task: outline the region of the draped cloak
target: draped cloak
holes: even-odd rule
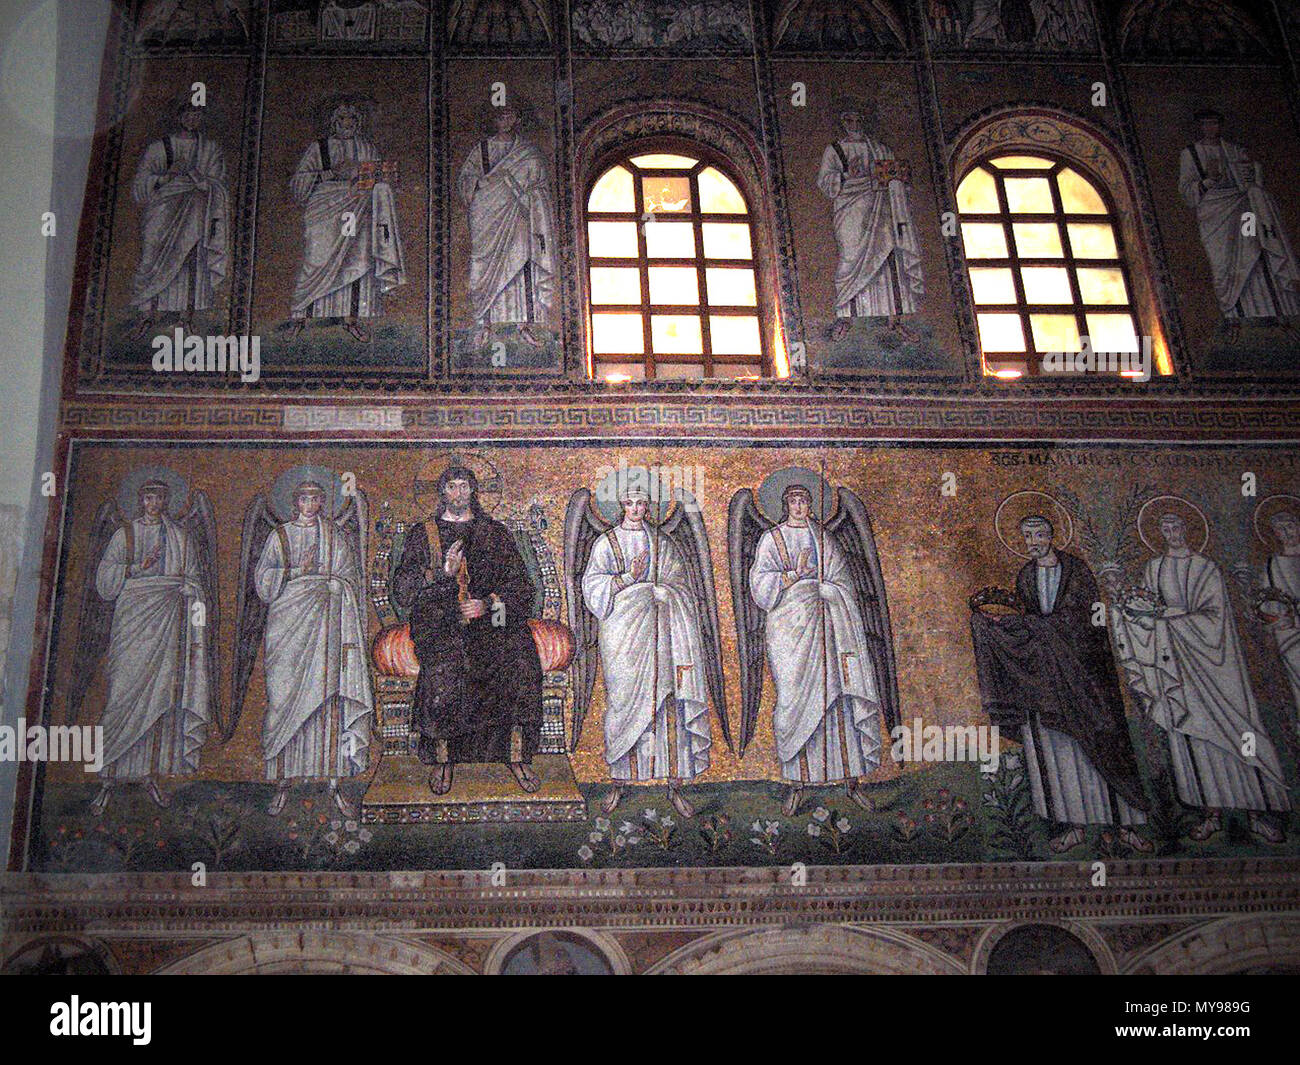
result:
[[[1104,780],[1134,808],[1148,809],[1130,736],[1107,629],[1091,623],[1092,606],[1101,598],[1095,579],[1083,559],[1058,550],[1062,576],[1053,609],[1043,614],[1037,586],[1037,561],[1030,560],[1017,574],[1016,594],[1024,610],[1023,616],[994,620],[976,612],[971,619],[978,680],[985,713],[1002,730],[1018,732],[1034,720],[1075,740]]]
[[[480,513],[465,523],[436,519],[434,544],[430,543],[427,524],[419,523],[411,527],[391,586],[395,602],[410,609],[410,630],[419,666],[413,718],[419,736],[418,755],[425,764],[465,762],[530,762],[539,744],[542,713],[542,667],[528,623],[536,592],[512,535],[505,525]],[[460,539],[468,572],[468,597],[483,600],[488,608],[483,616],[462,625],[457,578],[444,573],[443,555]],[[503,624],[493,625],[494,599],[503,604],[504,612],[495,611]],[[434,570],[433,583],[425,583],[425,568]]]

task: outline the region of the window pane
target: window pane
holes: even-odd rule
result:
[[[691,208],[690,182],[686,177],[669,177],[658,176],[642,178],[645,209],[648,213],[690,212]]]
[[[630,158],[633,164],[644,169],[677,169],[688,170],[696,166],[697,160],[680,155],[659,153],[642,155]]]
[[[639,271],[634,268],[622,268],[592,267],[591,272],[591,303],[596,304],[640,304],[641,300]]]
[[[1056,175],[1065,213],[1106,214],[1107,208],[1096,188],[1086,179],[1073,170],[1066,169]]]
[[[749,225],[734,223],[703,223],[704,257],[714,259],[751,259],[752,253]]]
[[[1094,351],[1107,353],[1112,352],[1135,352],[1140,350],[1132,316],[1128,314],[1114,314],[1099,313],[1085,315],[1091,343]]]
[[[615,167],[602,176],[593,188],[588,201],[588,210],[595,212],[624,212],[631,213],[635,211],[634,191],[632,173],[623,167]]]
[[[1021,274],[1028,304],[1072,304],[1073,300],[1067,272],[1064,267],[1027,267],[1022,269]]]
[[[694,305],[699,303],[698,278],[696,270],[691,267],[652,267],[648,269],[650,302],[654,304]]]
[[[1030,316],[1035,348],[1039,353],[1054,352],[1072,352],[1082,350],[1077,322],[1073,315],[1034,314]]]
[[[647,222],[644,226],[647,254],[650,258],[692,258],[696,255],[694,229],[690,222],[667,222],[658,220]]]
[[[600,361],[595,364],[594,376],[598,379],[612,384],[630,381],[643,381],[645,377],[645,368],[643,363],[615,363]]]
[[[709,167],[699,173],[698,180],[701,211],[711,213],[746,214],[747,210],[744,198],[731,180],[715,168]]]
[[[756,362],[720,362],[714,361],[712,372],[713,378],[740,379],[762,379],[762,365]]]
[[[637,314],[623,313],[600,313],[592,315],[592,350],[598,354],[610,353],[619,354],[627,353],[640,355],[644,350],[644,339],[641,316]]]
[[[1021,352],[1026,351],[1021,320],[1018,314],[978,314],[978,319],[981,347],[984,352]]]
[[[748,269],[708,268],[706,272],[706,283],[709,303],[716,306],[756,306],[756,294],[754,272]]]
[[[974,296],[974,301],[978,304],[1016,304],[1016,297],[1011,269],[1006,268],[971,268],[970,273]]]
[[[962,223],[962,233],[965,253],[968,258],[1005,258],[1008,254],[1003,226],[995,223]]]
[[[1018,254],[1022,257],[1059,258],[1064,256],[1058,226],[1054,223],[1015,223],[1012,228]]]
[[[698,354],[703,352],[701,322],[697,316],[677,315],[654,315],[651,319],[652,342],[655,353],[676,354]]]
[[[1117,258],[1118,254],[1111,225],[1104,223],[1069,223],[1067,227],[1073,252],[1077,258],[1094,259]]]
[[[1008,155],[999,157],[992,160],[993,165],[1005,169],[1051,169],[1055,164],[1052,160],[1040,157]]]
[[[1007,177],[1005,181],[1009,210],[1013,213],[1051,213],[1055,210],[1048,178],[1015,178]]]
[[[1089,304],[1128,304],[1128,297],[1122,271],[1117,268],[1092,268],[1079,268],[1077,273],[1083,302]]]
[[[655,368],[655,375],[657,380],[702,380],[704,376],[703,364],[697,363],[674,363],[658,362]]]
[[[748,354],[757,355],[761,353],[760,331],[757,317],[749,316],[716,316],[710,316],[711,347],[714,354]]]
[[[613,257],[636,257],[638,253],[636,222],[588,222],[589,245],[588,253],[592,258]]]
[[[970,172],[957,188],[957,202],[960,213],[982,213],[993,214],[1001,211],[997,195],[995,179],[989,172],[980,168],[976,168]]]

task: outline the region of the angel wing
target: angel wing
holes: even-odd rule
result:
[[[887,600],[872,528],[866,508],[856,494],[842,485],[838,490],[838,506],[834,515],[826,524],[826,532],[834,538],[847,560],[867,637],[869,653],[880,692],[883,716],[888,731],[899,725],[899,716],[896,668]]]
[[[679,499],[678,505],[660,528],[660,533],[673,541],[685,566],[693,597],[700,605],[699,621],[705,646],[704,670],[707,689],[712,700],[728,750],[734,750],[726,704],[716,592],[714,584],[711,553],[706,532],[698,506]]]
[[[213,509],[206,493],[196,489],[190,495],[190,507],[177,521],[197,559],[205,613],[206,636],[205,667],[207,671],[212,714],[222,735],[226,736],[226,725],[222,710],[218,684],[219,668],[219,625],[220,617],[218,593],[216,527]]]
[[[754,563],[760,538],[771,525],[757,509],[752,490],[745,488],[732,495],[728,513],[728,554],[733,607],[736,625],[741,687],[742,711],[738,753],[742,756],[756,729],[762,692],[765,649],[765,614],[753,599],[749,587],[749,575]]]
[[[582,726],[590,704],[598,662],[598,620],[586,607],[581,590],[582,577],[595,542],[608,528],[591,505],[591,492],[583,487],[573,493],[567,506],[564,529],[564,556],[567,608],[569,626],[575,636],[576,648],[572,666],[574,681],[573,723],[570,749],[575,751],[580,739]]]
[[[235,732],[264,632],[268,607],[257,594],[254,580],[256,567],[267,539],[275,529],[277,521],[264,494],[258,494],[246,510],[241,536],[241,549],[236,610],[236,637],[232,672],[230,713],[222,728],[222,741],[229,740]]]
[[[86,558],[88,563],[84,579],[76,648],[74,654],[68,709],[68,722],[75,724],[97,667],[108,646],[115,603],[101,598],[97,592],[96,582],[98,566],[116,530],[126,522],[115,500],[110,498],[101,504],[94,516]]]

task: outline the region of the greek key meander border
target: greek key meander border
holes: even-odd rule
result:
[[[421,928],[497,928],[551,925],[690,928],[818,923],[883,923],[928,924],[1042,919],[1107,920],[1300,912],[1300,858],[1228,860],[1158,860],[1109,863],[1107,887],[1090,887],[1091,863],[986,863],[974,865],[809,867],[807,888],[788,887],[788,867],[539,871],[512,871],[510,887],[492,889],[488,872],[292,873],[210,873],[206,888],[192,888],[189,872],[97,875],[3,874],[0,885],[8,933],[103,928],[126,930],[239,930],[301,923],[315,927],[360,928],[374,933]]]

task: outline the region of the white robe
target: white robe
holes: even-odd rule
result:
[[[257,595],[269,605],[265,635],[265,666],[268,706],[261,740],[269,779],[345,777],[362,773],[367,767],[373,706],[366,652],[365,615],[361,595],[363,577],[347,540],[334,523],[320,518],[307,524],[287,523],[269,536],[254,573]],[[304,572],[304,562],[314,547],[318,561],[314,572]]]
[[[618,549],[607,534],[596,541],[582,579],[583,601],[599,621],[599,642],[606,697],[605,746],[612,779],[626,781],[670,778],[688,780],[708,769],[711,740],[704,669],[705,647],[697,614],[703,605],[694,600],[678,548],[665,537],[619,526],[613,532]],[[650,560],[646,573],[639,581],[632,578],[632,560],[644,552]],[[657,604],[653,595],[656,585],[667,593],[666,601]]]
[[[555,323],[556,238],[547,162],[538,149],[517,136],[506,142],[494,137],[481,142],[464,162],[458,177],[459,193],[467,205],[471,248],[469,292],[475,323],[534,323],[550,325]]]
[[[1148,561],[1142,582],[1149,591],[1158,592],[1167,608],[1187,610],[1173,618],[1129,620],[1117,607],[1112,612],[1118,657],[1153,721],[1168,734],[1177,794],[1185,805],[1205,809],[1286,810],[1290,805],[1278,756],[1265,731],[1248,677],[1247,664],[1239,642],[1228,589],[1219,568],[1207,558],[1195,553],[1182,557],[1164,555]],[[1253,733],[1256,750],[1253,758],[1242,754],[1244,736]]]
[[[767,612],[765,638],[768,661],[776,691],[774,727],[778,756],[785,779],[806,783],[824,783],[861,777],[879,766],[881,744],[881,705],[864,627],[845,559],[832,537],[826,536],[821,583],[817,580],[818,530],[782,524],[762,534],[749,576],[750,590],[759,608]],[[793,580],[798,558],[806,550],[815,576]]]
[[[1291,687],[1295,712],[1300,715],[1300,620],[1293,612],[1290,616],[1291,625],[1285,628],[1273,627],[1272,629]],[[1265,573],[1265,587],[1276,588],[1300,603],[1300,555],[1274,555],[1268,562]]]
[[[292,297],[291,314],[293,318],[350,317],[374,317],[383,314],[381,295],[406,282],[404,255],[393,192],[390,184],[378,180],[370,190],[354,189],[349,181],[324,179],[320,143],[314,141],[304,153],[289,185],[295,201],[304,205],[304,254]],[[381,157],[372,143],[358,136],[344,138],[332,136],[327,139],[331,168],[342,162],[379,161]],[[345,236],[345,215],[351,213],[354,229]]]
[[[133,521],[130,554],[125,529],[116,531],[96,569],[96,589],[101,598],[115,602],[106,662],[109,696],[99,724],[103,729],[103,776],[124,779],[196,772],[211,713],[205,626],[195,624],[191,605],[202,597],[198,554],[185,531],[165,516],[158,524],[139,517]],[[143,563],[161,540],[165,540],[153,565],[143,570]]]
[[[918,239],[903,182],[893,179],[880,188],[872,172],[874,162],[895,159],[892,150],[868,137],[860,141],[842,140],[824,150],[817,183],[823,194],[833,201],[833,224],[840,255],[835,277],[837,317],[880,317],[917,311],[917,298],[924,291]],[[839,152],[843,152],[849,165],[861,160],[867,175],[851,178]]]
[[[212,307],[214,290],[226,276],[228,265],[229,200],[224,156],[220,146],[202,134],[175,133],[150,144],[142,156],[130,190],[141,211],[141,256],[132,280],[131,305],[144,313],[200,311]],[[167,153],[170,146],[174,166],[168,170]],[[197,173],[201,187],[189,173]]]
[[[1300,315],[1300,295],[1290,287],[1300,278],[1300,268],[1284,231],[1275,198],[1261,188],[1258,164],[1250,162],[1243,147],[1221,140],[1214,144],[1198,142],[1182,150],[1180,161],[1179,190],[1186,203],[1195,209],[1202,242],[1210,264],[1216,296],[1226,318],[1246,318]],[[1255,215],[1256,236],[1243,235],[1243,219],[1247,211]]]

